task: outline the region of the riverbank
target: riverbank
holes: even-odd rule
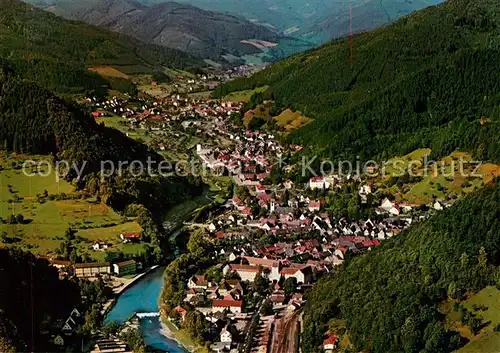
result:
[[[194,353],[210,353],[209,349],[194,342],[192,340],[187,333],[182,330],[178,328],[171,322],[167,319],[163,317],[160,317],[160,321],[162,329],[161,332],[164,336],[177,342],[181,346],[188,351]]]
[[[130,279],[126,280],[123,286],[120,287],[112,290],[117,297],[118,296],[125,290],[131,286],[144,276],[148,274],[152,271],[159,267],[158,265],[154,265],[143,272]]]
[[[107,301],[103,306],[101,313],[105,317],[113,308],[116,303],[118,298],[121,294],[123,292],[134,284],[144,276],[148,274],[158,268],[158,265],[154,265],[146,270],[146,271],[141,273],[130,279],[122,279],[124,284],[118,288],[113,288],[113,293],[115,297]]]

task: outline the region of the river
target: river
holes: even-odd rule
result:
[[[114,321],[120,324],[122,324],[130,318],[136,313],[151,313],[159,311],[158,304],[158,300],[163,283],[163,279],[164,267],[159,268],[144,276],[121,294],[113,308],[107,315],[105,319],[105,323]],[[175,341],[163,335],[159,317],[153,317],[140,319],[140,327],[145,343],[153,348],[171,353],[184,353],[188,352]]]
[[[164,268],[160,267],[139,279],[138,281],[122,292],[111,311],[106,316],[105,323],[114,322],[122,324],[129,319],[136,313],[155,313],[159,312],[158,301],[163,284],[163,278]],[[146,344],[156,349],[172,353],[187,353],[188,351],[181,346],[175,341],[165,336],[162,332],[161,322],[159,317],[152,317],[140,319],[140,327],[142,335]],[[167,230],[171,232],[170,236],[173,241],[179,233],[178,228],[181,226],[183,221],[188,220],[194,210],[211,202],[211,193],[207,187],[200,196],[173,207],[166,215],[164,225]],[[178,255],[177,249],[174,254]]]

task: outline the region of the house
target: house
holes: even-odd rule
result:
[[[108,249],[108,245],[103,243],[96,243],[92,245],[92,249],[95,251],[101,250],[102,251],[106,251],[104,250]]]
[[[265,186],[264,186],[259,183],[255,187],[255,192],[258,194],[265,193],[266,191],[266,190]]]
[[[181,322],[184,322],[187,314],[187,311],[180,306],[178,306],[174,308],[174,310],[179,316],[181,320]]]
[[[362,185],[359,191],[360,196],[361,195],[367,195],[372,193],[372,190],[370,185]]]
[[[285,301],[286,298],[285,293],[283,290],[275,290],[272,294],[270,298],[270,302],[274,305],[273,306],[283,305]]]
[[[212,313],[223,312],[228,311],[235,314],[239,314],[242,313],[243,302],[239,300],[223,299],[221,300],[213,300],[212,305]]]
[[[301,267],[287,267],[282,269],[280,273],[286,279],[293,277],[297,279],[297,283],[301,283],[306,284],[312,282],[313,278],[312,270],[310,266],[305,266]]]
[[[245,265],[231,264],[227,264],[223,269],[223,274],[226,275],[231,272],[236,272],[242,281],[248,281],[252,282],[254,281],[256,276],[260,273],[260,268],[257,266]]]
[[[120,237],[124,243],[135,242],[139,242],[140,240],[141,233],[139,232],[131,232],[127,233],[124,233],[120,234]]]
[[[252,215],[252,208],[248,207],[245,208],[240,211],[243,216],[247,217],[251,217]]]
[[[286,189],[290,189],[293,188],[294,184],[293,181],[289,180],[286,180],[284,183],[284,185]]]
[[[382,203],[381,205],[381,209],[393,215],[399,215],[400,213],[400,208],[398,204],[394,201],[391,201],[387,198],[385,198]]]
[[[61,335],[58,335],[53,339],[53,343],[56,345],[60,346],[64,346],[64,340],[62,336]]]
[[[104,262],[102,263],[90,263],[74,264],[75,272],[76,277],[92,277],[98,275],[111,274],[111,266],[109,262]]]
[[[327,189],[330,187],[330,183],[326,181],[324,177],[322,176],[318,176],[316,177],[312,177],[309,182],[309,187],[311,190],[320,189],[320,190]]]
[[[321,205],[320,201],[311,201],[309,204],[308,208],[310,212],[320,211]]]
[[[77,325],[75,321],[72,317],[69,317],[65,322],[62,328],[62,332],[66,335],[72,335],[75,330]]]
[[[127,261],[121,262],[113,264],[113,271],[116,275],[120,276],[129,275],[135,275],[137,270],[137,264],[135,260],[129,260]]]
[[[205,275],[195,275],[190,278],[188,282],[188,288],[191,289],[208,289],[208,287],[211,287],[211,283],[208,280]]]
[[[220,342],[225,343],[231,344],[232,342],[233,341],[231,332],[229,331],[227,326],[223,328],[220,334]]]
[[[442,211],[444,208],[442,204],[438,201],[437,201],[433,204],[433,208],[438,211]]]
[[[62,328],[62,332],[66,335],[72,335],[81,320],[81,313],[75,308],[74,308],[65,322]]]
[[[329,337],[324,340],[323,345],[323,349],[326,351],[333,350],[337,348],[338,342],[338,337],[334,335],[330,335]]]
[[[72,266],[72,262],[70,261],[59,260],[53,259],[47,259],[50,264],[50,265],[55,267],[59,270]]]
[[[241,211],[246,207],[243,201],[236,195],[234,195],[232,199],[233,206],[238,210]]]
[[[215,232],[217,228],[215,224],[213,222],[208,225],[208,230],[211,232]]]

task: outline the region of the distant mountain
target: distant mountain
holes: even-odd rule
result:
[[[224,11],[241,15],[254,22],[266,25],[293,36],[318,43],[334,38],[341,37],[349,32],[350,12],[350,4],[353,9],[353,26],[355,30],[368,30],[387,23],[416,10],[443,2],[443,0],[313,0],[304,1],[282,0],[177,0],[180,2],[215,11]],[[147,4],[163,2],[162,0],[140,0]]]
[[[143,41],[181,50],[204,58],[219,59],[221,55],[229,54],[237,56],[262,52],[258,44],[254,44],[255,40],[264,41],[266,46],[273,46],[282,36],[276,31],[266,27],[255,24],[239,16],[223,13],[202,10],[196,7],[172,2],[168,2],[147,6],[134,0],[84,0],[80,1],[68,0],[55,0],[36,4],[51,12],[69,19],[78,20],[133,36]]]
[[[307,113],[314,121],[289,135],[290,141],[302,145],[326,158],[366,159],[377,158],[384,159],[396,155],[404,155],[418,148],[432,148],[432,158],[450,155],[455,150],[472,152],[479,160],[500,161],[500,117],[498,113],[500,84],[497,74],[500,70],[500,3],[495,0],[454,0],[410,14],[388,26],[354,36],[352,58],[349,38],[336,40],[317,49],[287,58],[248,78],[238,79],[219,87],[216,92],[222,97],[230,92],[269,86],[264,98],[274,99],[279,108],[293,108]]]
[[[326,14],[320,16],[316,19],[316,23],[305,29],[297,32],[296,35],[315,41],[324,41],[344,36],[349,34],[351,26],[351,6],[348,4],[352,4],[352,29],[355,33],[372,29],[384,25],[410,13],[414,11],[441,3],[444,0],[359,0],[349,2],[339,3],[330,7]]]
[[[110,81],[88,70],[89,67],[97,65],[111,65],[128,74],[139,73],[152,73],[167,67],[182,69],[193,67],[199,67],[204,64],[198,59],[181,51],[144,43],[134,38],[79,22],[69,21],[16,0],[0,0],[0,65],[4,64],[24,78],[29,79],[52,91],[63,92],[78,92],[99,89],[110,85]]]

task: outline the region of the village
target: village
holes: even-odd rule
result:
[[[230,194],[202,217],[184,224],[189,231],[200,230],[213,245],[217,276],[207,275],[204,270],[186,279],[183,303],[164,314],[176,328],[183,327],[188,311],[194,310],[204,315],[211,328],[211,350],[217,352],[293,352],[298,349],[296,336],[301,332],[302,309],[309,291],[317,280],[332,272],[348,258],[373,250],[408,227],[449,205],[437,200],[428,206],[397,202],[388,195],[382,197],[376,193],[376,185],[370,178],[359,175],[330,174],[305,178],[295,177],[299,169],[291,160],[303,147],[284,143],[282,132],[271,129],[253,130],[243,126],[241,112],[244,102],[223,101],[178,93],[160,98],[142,97],[135,100],[114,97],[102,100],[89,97],[86,102],[96,120],[107,124],[106,119],[119,119],[117,127],[131,137],[142,139],[149,147],[175,163],[186,161],[183,171],[202,176],[204,182],[210,185],[230,184]],[[89,278],[98,275],[134,275],[141,264],[129,260],[117,263],[53,264],[63,269],[71,266],[78,277]],[[341,338],[337,332],[328,332],[324,339],[324,351],[335,350]],[[336,197],[349,198],[348,206],[340,212],[335,204]],[[140,233],[119,235],[124,242],[140,241]],[[106,244],[93,244],[98,250]]]

